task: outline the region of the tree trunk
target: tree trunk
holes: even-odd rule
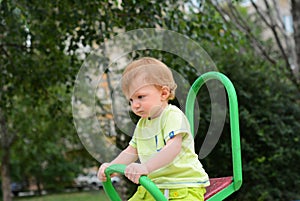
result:
[[[11,190],[11,189],[10,182],[11,184],[10,175],[10,171],[9,167],[10,159],[10,155],[9,150],[5,149],[3,149],[2,156],[1,174],[2,178],[2,185],[3,197],[3,201],[12,201]]]
[[[2,153],[1,156],[1,163],[0,161],[1,167],[2,189],[3,195],[3,201],[12,201],[11,191],[10,166],[10,149],[12,142],[14,138],[14,132],[10,135],[9,135],[6,124],[6,120],[3,112],[0,106],[0,149]]]
[[[42,190],[40,180],[37,176],[36,178],[37,191],[37,195],[41,196],[42,194]]]
[[[299,84],[300,76],[299,77],[300,60],[300,11],[300,1],[298,0],[293,0],[291,1],[292,5],[292,9],[291,9],[293,20],[294,36],[296,55],[296,64],[297,64],[294,71],[297,79]]]

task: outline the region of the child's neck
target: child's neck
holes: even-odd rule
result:
[[[149,116],[147,119],[150,120],[154,119],[160,116],[164,109],[168,106],[168,102],[163,102],[159,110],[157,110],[154,114],[150,115]]]

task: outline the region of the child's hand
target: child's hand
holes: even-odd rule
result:
[[[107,180],[106,176],[104,172],[106,168],[110,166],[110,163],[103,163],[99,168],[97,175],[98,179],[103,182],[105,182]]]
[[[132,163],[126,167],[125,172],[125,176],[134,183],[138,184],[140,176],[144,175],[148,175],[149,173],[148,169],[147,168],[144,164],[134,163]]]

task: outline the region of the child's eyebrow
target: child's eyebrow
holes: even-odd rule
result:
[[[137,96],[146,92],[138,90],[131,96]]]

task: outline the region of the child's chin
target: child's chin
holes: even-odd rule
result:
[[[140,118],[147,119],[149,118],[149,115],[143,114],[142,115],[141,113]]]

